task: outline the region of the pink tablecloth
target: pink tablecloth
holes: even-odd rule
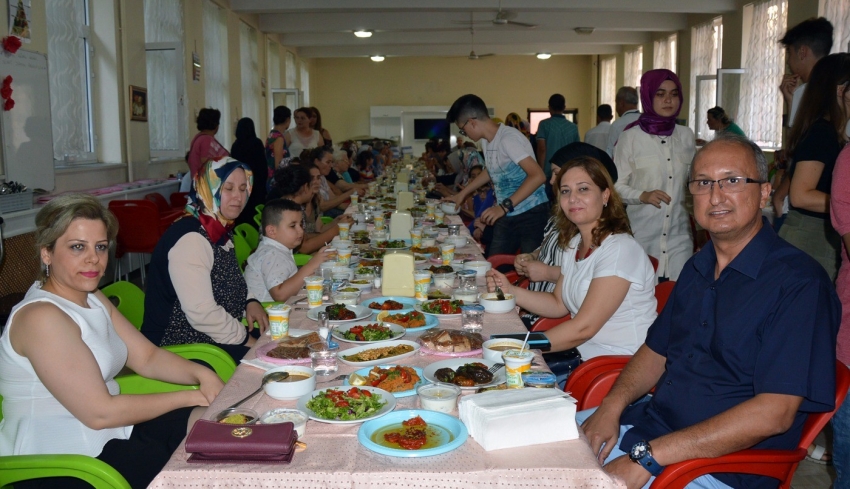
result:
[[[510,488],[547,487],[606,488],[621,487],[618,482],[603,471],[592,454],[585,439],[487,452],[470,437],[460,448],[445,454],[431,457],[407,459],[380,455],[365,448],[356,440],[360,424],[348,425],[330,424],[309,420],[303,440],[308,449],[297,453],[290,465],[208,464],[189,464],[182,443],[150,488],[185,488],[276,487],[299,488],[350,487],[367,488],[456,488],[487,487]],[[239,366],[232,378],[207,412],[207,419],[251,392],[260,385],[263,371],[244,364]],[[516,313],[498,314],[485,313],[483,334],[526,332]],[[242,405],[261,414],[275,407],[296,407],[296,401],[277,401],[261,393]],[[316,330],[316,323],[306,318],[306,310],[293,310],[290,328]],[[398,363],[414,366],[424,367],[445,357],[417,355]],[[396,409],[419,408],[417,395],[398,399]],[[449,318],[440,320],[440,328],[461,329],[460,318]],[[349,374],[358,368],[340,364],[339,374]],[[459,251],[470,253],[478,251],[471,243]],[[341,381],[318,384],[317,388],[341,385]],[[534,363],[546,368],[539,353]],[[341,349],[346,349],[356,345],[340,342]],[[407,334],[404,339],[416,339],[419,334]],[[258,342],[258,347],[268,343],[268,336]],[[256,358],[253,349],[245,359]],[[363,298],[379,296],[376,291]]]

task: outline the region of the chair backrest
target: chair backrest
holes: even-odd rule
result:
[[[657,302],[657,313],[660,314],[666,304],[669,297],[675,285],[676,281],[668,281],[657,284],[655,288],[655,295]]]
[[[564,390],[577,399],[577,410],[582,410],[597,406],[613,384],[620,372],[632,357],[628,355],[611,355],[595,357],[584,362],[575,369],[568,378]],[[597,378],[602,385],[596,387]],[[607,389],[603,390],[606,385]]]
[[[653,267],[653,270],[657,272],[658,266],[659,266],[659,262],[658,259],[650,255],[648,255],[648,257]]]
[[[262,215],[260,214],[256,214],[254,217],[254,221],[259,229],[262,228]]]
[[[333,222],[333,218],[328,216],[322,216],[321,218],[321,222],[325,225],[329,224]]]
[[[293,256],[297,267],[301,267],[307,264],[312,257],[312,256],[308,254],[294,253]]]
[[[147,200],[114,200],[109,202],[108,208],[115,216],[119,223],[119,227],[117,239],[119,248],[124,252],[152,253],[161,235],[159,212],[155,204]]]
[[[149,193],[144,196],[145,199],[150,201],[154,203],[160,213],[171,211],[169,204],[161,194],[157,193]]]
[[[187,203],[188,192],[174,192],[169,197],[171,209],[184,209]]]
[[[233,239],[236,255],[237,260],[241,271],[245,272],[244,271],[245,262],[251,254],[251,250],[250,246],[242,236],[234,233]]]
[[[497,269],[501,266],[508,266],[513,267],[514,262],[516,258],[516,255],[508,254],[499,254],[495,255],[492,255],[487,258],[487,261],[491,264],[493,269]]]
[[[259,204],[255,206],[256,214],[261,216],[265,206],[264,204]]]
[[[257,249],[259,241],[259,233],[256,228],[247,223],[243,223],[236,226],[233,231],[235,235],[239,235],[247,242],[250,247],[252,251]]]
[[[542,332],[547,331],[562,323],[571,319],[571,315],[569,312],[566,316],[559,318],[538,318],[532,325],[530,332]]]
[[[836,363],[836,388],[834,409],[830,412],[814,413],[809,414],[804,425],[800,442],[797,447],[807,449],[814,442],[815,438],[822,430],[845,400],[847,394],[850,387],[850,369],[839,360]]]
[[[145,295],[143,291],[135,285],[126,281],[117,281],[101,289],[108,299],[116,298],[118,302],[116,306],[119,312],[133,324],[137,329],[141,329],[144,316],[144,303]]]

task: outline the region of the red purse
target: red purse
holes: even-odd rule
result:
[[[185,449],[190,455],[188,463],[222,463],[227,462],[250,463],[289,463],[293,456],[297,435],[292,422],[263,425],[239,425],[218,423],[206,420],[199,420],[193,426],[186,440]]]

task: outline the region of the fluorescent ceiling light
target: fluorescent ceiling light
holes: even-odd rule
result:
[[[370,59],[375,62],[381,62],[385,60],[384,56],[378,55],[374,55],[376,56],[371,56],[371,58]]]
[[[550,58],[552,54],[548,53],[538,53],[536,56],[538,59],[545,60]]]
[[[359,31],[354,31],[354,35],[359,38],[368,38],[372,36],[373,32],[370,30],[357,30]]]

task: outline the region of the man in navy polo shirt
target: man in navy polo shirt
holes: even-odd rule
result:
[[[840,319],[840,305],[831,282],[818,263],[777,236],[760,214],[770,195],[766,163],[760,148],[745,138],[724,134],[707,144],[694,158],[688,187],[693,196],[696,221],[711,234],[711,241],[687,262],[667,304],[648,333],[645,344],[638,350],[598,409],[576,415],[606,471],[624,478],[631,489],[646,485],[668,465],[689,459],[717,457],[743,449],[794,449],[798,443],[807,413],[833,409],[835,385],[835,341]],[[696,479],[689,487],[777,487],[779,481],[767,477],[720,473]],[[656,395],[637,403],[654,386]]]

